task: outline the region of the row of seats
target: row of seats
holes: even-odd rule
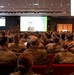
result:
[[[52,64],[53,70],[53,75],[69,75],[74,72],[74,64]]]
[[[74,73],[74,64],[52,64],[53,71],[53,75],[70,75],[73,71]],[[0,75],[8,75],[15,70],[15,65],[11,64],[6,64],[0,63]],[[43,75],[46,75],[47,66],[45,65],[33,65],[33,66],[32,70],[36,73]]]
[[[8,64],[1,62],[0,63],[0,75],[9,75],[10,73],[15,71],[16,65],[15,64],[11,64],[7,63]]]
[[[52,68],[53,70],[52,75],[69,75],[74,72],[74,64],[52,64]],[[46,71],[47,69],[46,65],[34,65],[32,70],[36,73],[43,75],[46,75]]]
[[[46,65],[34,65],[32,70],[37,73],[41,74],[42,75],[46,75],[46,71],[49,66],[50,69],[51,67],[53,70],[52,74],[53,73],[52,75],[69,75],[74,72],[74,64],[53,64],[53,59],[55,55],[54,54],[50,54],[48,55],[49,61],[48,67]]]
[[[50,54],[48,55],[49,61],[48,67],[47,65],[33,65],[33,66],[32,70],[36,73],[43,75],[46,75],[46,72],[47,68],[52,68],[53,70],[53,75],[70,75],[73,71],[74,73],[74,64],[53,64],[53,62],[54,54]],[[16,65],[12,64],[10,64],[0,63],[0,75],[7,75],[14,71],[16,67]]]

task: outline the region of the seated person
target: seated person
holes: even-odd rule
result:
[[[47,60],[48,62],[47,57],[47,53],[45,49],[39,49],[39,41],[37,37],[35,36],[30,36],[29,41],[30,44],[29,48],[24,51],[24,53],[28,52],[26,53],[31,53],[33,57],[34,64],[40,65],[47,64]]]
[[[16,63],[16,56],[13,52],[8,49],[8,38],[6,37],[1,37],[0,40],[0,62],[9,63]]]
[[[46,43],[45,48],[48,54],[51,53],[52,53],[52,51],[54,48],[54,41],[52,40],[47,44]]]
[[[13,41],[13,35],[11,31],[9,30],[8,32],[7,30],[6,37],[8,37],[9,41],[9,43],[12,43]]]
[[[51,50],[51,53],[57,53],[61,51],[61,45],[59,43],[59,39],[60,38],[56,37],[54,39],[54,49]]]
[[[50,41],[45,47],[47,51],[47,53],[52,53],[50,54],[55,53],[53,54],[60,52],[61,50],[61,45],[59,43],[59,38],[55,37],[53,42],[53,40],[50,40]]]
[[[18,67],[18,71],[10,74],[11,75],[37,75],[33,73],[35,72],[31,71],[31,69],[33,65],[33,59],[31,54],[27,53],[23,53],[21,54],[20,55],[17,60],[18,65],[17,69]]]
[[[67,36],[68,41],[67,39],[68,45],[68,50],[73,53],[74,53],[74,46],[73,35],[72,36],[71,34]]]
[[[74,55],[74,43],[73,43],[69,45],[68,44],[68,49],[70,53],[71,51]]]
[[[62,47],[61,52],[60,52],[55,55],[53,63],[74,63],[74,54],[68,51],[68,43],[67,42],[63,42],[63,43]]]
[[[33,22],[30,22],[28,27],[28,31],[34,31],[34,29]]]
[[[22,53],[26,48],[26,46],[24,45],[25,44],[20,42],[20,38],[19,34],[15,34],[14,38],[14,42],[10,44],[8,45],[10,46],[8,46],[10,50],[16,53]]]
[[[50,43],[51,39],[53,41],[52,37],[50,33],[47,34],[47,39],[45,40],[46,44]]]

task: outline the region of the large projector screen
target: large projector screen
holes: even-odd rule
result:
[[[0,26],[5,26],[5,17],[0,17]]]
[[[20,31],[34,31],[32,32],[37,31],[47,31],[47,17],[45,16],[39,16],[35,17],[34,15],[34,17],[28,16],[30,17],[25,16],[21,16],[20,19]]]
[[[74,16],[74,0],[71,0],[71,16]]]

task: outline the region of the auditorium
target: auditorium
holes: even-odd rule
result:
[[[74,0],[0,0],[0,75],[74,75]]]

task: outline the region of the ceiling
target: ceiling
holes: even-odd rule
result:
[[[70,0],[0,0],[0,15],[42,15],[57,16],[70,16]]]

